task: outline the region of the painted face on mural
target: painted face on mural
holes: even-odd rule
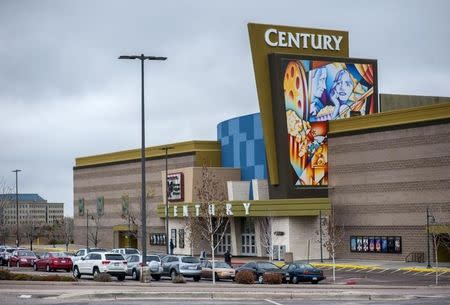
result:
[[[315,71],[313,78],[313,89],[312,87],[313,96],[320,99],[323,93],[326,88],[326,79],[327,75],[326,70],[325,68],[320,68]]]
[[[348,71],[346,70],[341,70],[337,75],[336,79],[335,80],[334,88],[337,94],[337,97],[339,100],[344,102],[348,100],[353,90],[353,82]]]

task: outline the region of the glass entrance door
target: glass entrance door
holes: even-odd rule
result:
[[[241,251],[242,255],[256,255],[256,249],[255,238],[255,234],[253,233],[245,233],[241,235]]]
[[[227,234],[224,234],[222,241],[219,243],[216,249],[216,253],[219,254],[224,254],[228,249],[231,254],[231,234],[229,233],[225,233]],[[217,234],[215,239],[218,240],[216,239],[220,238],[220,234]]]

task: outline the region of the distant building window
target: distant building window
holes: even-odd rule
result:
[[[79,216],[84,216],[85,208],[84,202],[84,198],[80,198],[78,201],[78,212]]]
[[[97,214],[99,215],[103,215],[104,213],[104,197],[98,197],[97,200]]]

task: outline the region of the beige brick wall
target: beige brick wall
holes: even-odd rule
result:
[[[432,212],[441,214],[439,218],[450,219],[450,124],[435,125],[376,132],[338,137],[330,137],[329,142],[329,171],[330,189],[329,194],[332,205],[336,208],[337,221],[345,227],[345,239],[338,252],[338,258],[359,258],[403,260],[410,252],[426,252],[426,208],[429,207]],[[402,236],[403,254],[349,253],[351,235],[372,236]]]

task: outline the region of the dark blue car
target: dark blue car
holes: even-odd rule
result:
[[[281,268],[284,270],[287,278],[291,283],[296,284],[300,282],[310,282],[316,284],[321,281],[327,278],[323,275],[323,271],[317,268],[316,268],[309,264],[301,263],[288,263]]]

